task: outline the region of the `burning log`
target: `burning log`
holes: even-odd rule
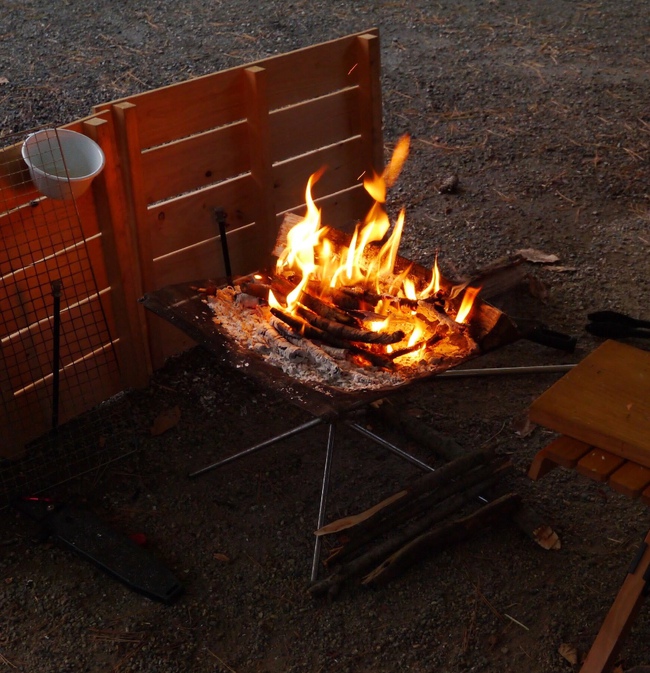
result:
[[[328,304],[317,297],[303,290],[299,296],[298,301],[318,315],[329,320],[349,325],[357,324],[357,320],[352,316],[344,311],[340,310],[334,306]],[[286,296],[296,289],[296,286],[287,279],[276,274],[272,274],[270,288],[275,294],[277,299],[286,300]]]
[[[309,324],[335,337],[343,340],[371,344],[387,345],[399,342],[405,338],[404,332],[400,330],[393,332],[375,332],[368,330],[360,329],[324,318],[310,311],[298,306],[297,313]]]
[[[312,342],[308,340],[296,336],[287,325],[278,319],[271,320],[271,326],[288,342],[298,349],[302,356],[313,363],[319,368],[325,371],[330,376],[341,376],[342,370],[331,356]]]
[[[357,346],[312,325],[301,319],[288,314],[276,308],[271,308],[271,314],[288,325],[295,331],[295,335],[310,339],[315,339],[331,345],[335,347],[348,349],[351,353],[362,356],[369,361],[372,365],[384,368],[392,368],[392,362],[387,358],[381,355]]]
[[[428,553],[439,550],[466,539],[476,531],[506,515],[510,514],[518,508],[521,502],[520,496],[514,493],[510,493],[486,505],[475,512],[463,518],[442,525],[410,541],[386,559],[362,580],[362,584],[369,585],[384,583],[393,578],[416,561],[422,558],[423,553]]]

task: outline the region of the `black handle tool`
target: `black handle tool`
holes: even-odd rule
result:
[[[27,497],[14,499],[11,506],[39,523],[45,533],[60,545],[73,551],[137,592],[153,600],[171,604],[183,593],[183,587],[171,572],[158,560],[131,539],[113,530],[88,509],[65,504],[57,504],[48,498]]]
[[[596,336],[613,339],[634,337],[639,338],[650,338],[650,321],[638,319],[616,311],[606,310],[590,313],[587,317],[590,322],[585,327],[586,331]]]

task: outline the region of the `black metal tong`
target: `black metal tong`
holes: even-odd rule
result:
[[[609,310],[604,310],[591,313],[587,316],[590,322],[585,326],[585,330],[591,334],[600,337],[617,339],[630,337],[641,338],[650,338],[650,321],[633,318],[625,314]]]

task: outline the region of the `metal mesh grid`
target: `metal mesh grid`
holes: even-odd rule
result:
[[[63,179],[57,187],[64,198],[47,198],[37,190],[20,152],[27,133],[3,138],[0,155],[0,397],[3,407],[0,421],[4,447],[0,447],[0,491],[4,498],[17,492],[33,492],[88,471],[132,449],[118,420],[123,417],[125,400],[97,406],[120,389],[119,367],[107,316],[110,287],[98,285],[101,257],[101,233],[92,230],[94,217],[82,218],[80,200],[67,192],[69,164],[78,160],[62,149],[59,131],[30,151],[29,159]]]

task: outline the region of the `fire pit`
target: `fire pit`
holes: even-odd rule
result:
[[[208,323],[201,321],[200,333],[216,331],[222,346],[253,371],[262,363],[282,371],[281,381],[292,380],[331,399],[392,391],[406,384],[432,376],[487,351],[518,338],[517,327],[502,313],[477,297],[481,288],[452,283],[441,275],[436,261],[431,270],[397,255],[406,214],[402,211],[392,229],[385,207],[387,189],[395,182],[408,152],[408,137],[404,136],[397,145],[391,161],[381,176],[368,177],[363,184],[375,202],[363,223],[358,225],[352,235],[325,226],[311,193],[320,174],[311,175],[306,190],[307,214],[303,217],[287,215],[279,232],[274,253],[278,260],[273,271],[262,271],[217,283],[204,280],[189,286],[211,309],[214,318]],[[199,317],[184,316],[182,328],[198,327]],[[165,317],[178,311],[164,310],[164,299],[160,307]],[[154,309],[150,296],[145,301],[146,307]],[[208,338],[208,346],[215,346],[214,338]],[[170,307],[179,308],[175,300]]]
[[[368,177],[363,184],[376,201],[363,223],[350,235],[323,225],[311,192],[320,174],[311,175],[306,188],[307,216],[286,216],[273,251],[278,260],[274,269],[219,281],[205,280],[170,286],[148,294],[141,300],[145,307],[176,325],[235,369],[282,394],[316,418],[285,433],[192,473],[193,478],[326,421],[329,425],[328,447],[322,488],[318,527],[322,527],[333,445],[334,421],[343,419],[347,413],[416,382],[425,381],[439,373],[520,337],[516,325],[504,314],[480,299],[479,288],[453,283],[441,275],[436,262],[431,270],[397,255],[405,217],[402,211],[388,236],[391,225],[385,209],[386,191],[395,181],[408,152],[408,137],[398,143],[393,158],[381,176]],[[352,421],[346,420],[348,426],[426,471],[433,468]],[[319,543],[317,539],[311,578],[317,578]]]

